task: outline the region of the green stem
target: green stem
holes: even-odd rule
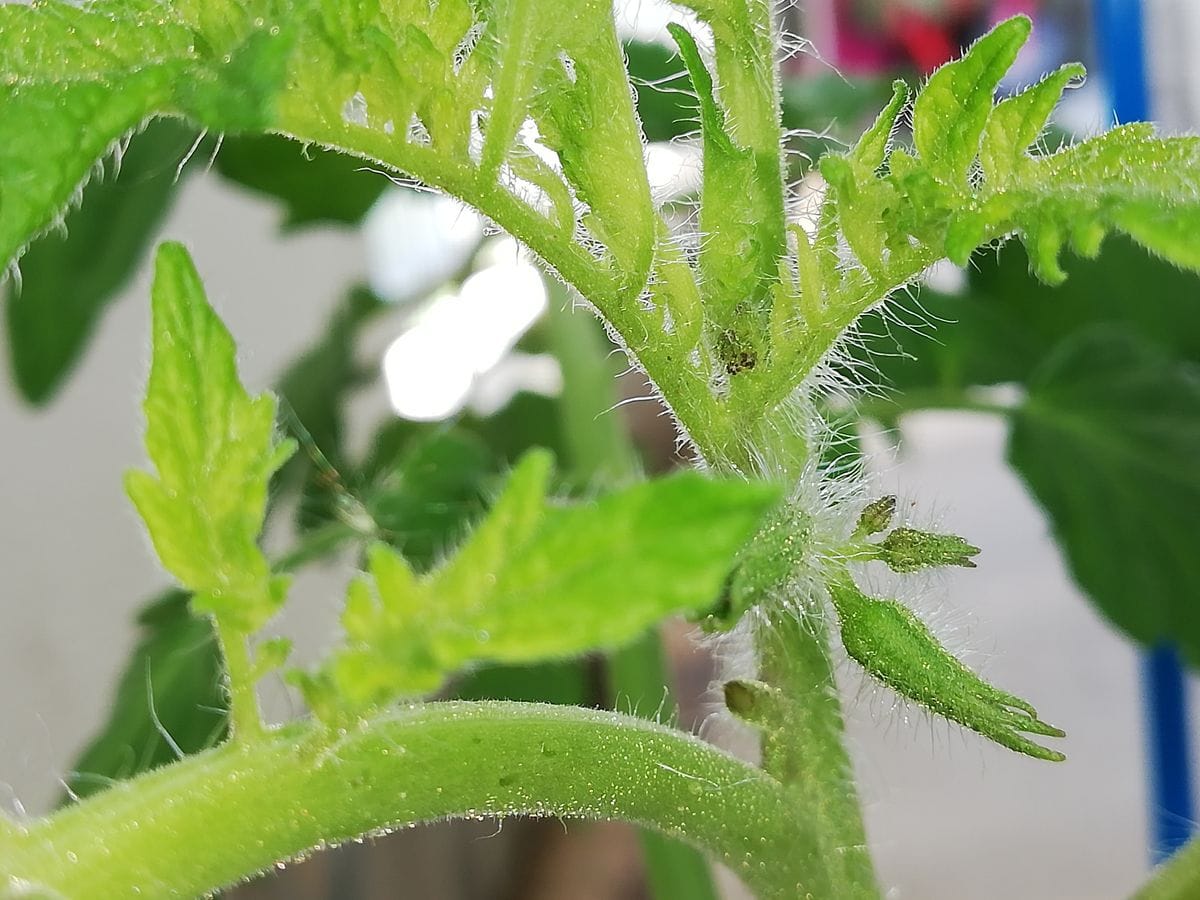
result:
[[[652,629],[637,642],[611,655],[609,662],[610,689],[616,705],[622,708],[626,703],[634,713],[642,717],[656,714],[670,719],[676,708],[659,633]],[[688,900],[718,900],[709,863],[704,855],[691,846],[667,838],[655,831],[642,829],[639,835],[652,896],[663,899],[684,897]]]
[[[1190,900],[1200,895],[1200,839],[1194,839],[1158,868],[1150,879],[1134,896],[1133,900]]]
[[[758,646],[762,679],[779,691],[764,731],[762,768],[783,783],[801,814],[808,816],[820,846],[821,874],[829,892],[823,896],[861,900],[880,897],[868,848],[850,760],[845,747],[841,705],[836,689],[822,613],[802,620],[794,611],[784,611],[759,629]]]
[[[695,844],[732,867],[761,898],[793,900],[810,889],[807,872],[819,871],[818,846],[805,819],[797,816],[770,776],[691,737],[648,722],[610,712],[507,702],[419,704],[336,733],[307,723],[272,732],[254,744],[230,743],[118,786],[32,825],[5,860],[5,873],[77,900],[198,895],[329,843],[446,817],[531,815],[632,821]]]
[[[246,635],[214,618],[215,631],[224,657],[226,684],[230,702],[230,718],[232,738],[241,741],[254,741],[265,734],[255,687],[256,683]]]

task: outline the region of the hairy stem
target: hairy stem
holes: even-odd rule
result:
[[[615,707],[627,704],[636,713],[645,716],[655,713],[669,717],[675,711],[675,700],[670,691],[669,678],[660,635],[657,629],[653,629],[637,642],[613,654],[609,662],[610,681]],[[709,864],[705,857],[694,848],[670,839],[653,830],[642,829],[640,835],[648,882],[654,897],[664,900],[675,897],[685,897],[689,900],[717,900]]]
[[[529,815],[629,820],[691,843],[730,865],[760,897],[791,900],[811,889],[808,872],[820,871],[820,847],[806,821],[771,777],[691,737],[648,722],[609,712],[506,702],[421,704],[335,732],[306,722],[279,730],[252,744],[233,742],[125,783],[32,825],[5,861],[7,874],[78,900],[136,896],[195,896],[329,843],[445,817]]]
[[[830,890],[829,897],[863,899],[879,897],[855,788],[851,762],[845,748],[841,706],[833,676],[823,619],[802,620],[789,610],[759,629],[760,672],[764,680],[779,691],[765,730],[763,744],[763,769],[778,779],[795,799],[796,807],[810,816],[814,833],[821,846],[821,873]]]

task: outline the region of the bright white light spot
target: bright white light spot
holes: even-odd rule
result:
[[[393,302],[419,299],[463,267],[483,236],[483,223],[477,215],[456,201],[444,196],[400,188],[387,190],[371,209],[364,224],[369,283],[373,291],[382,298]]]
[[[552,397],[561,393],[563,381],[561,367],[557,359],[551,354],[528,354],[513,351],[507,355],[484,377],[478,380],[470,395],[469,406],[473,412],[481,416],[490,416],[502,410],[518,392],[526,391]]]
[[[368,105],[365,97],[361,92],[357,92],[346,101],[343,107],[342,118],[348,124],[364,127],[368,125]]]
[[[473,393],[547,307],[545,287],[537,270],[515,250],[515,245],[507,239],[491,243],[480,257],[489,264],[466,280],[458,293],[439,296],[422,312],[415,324],[391,345],[384,356],[384,373],[391,402],[397,413],[406,418],[429,421],[447,418],[461,409]],[[511,382],[512,372],[501,372],[501,376]],[[502,387],[490,396],[504,393]]]
[[[615,7],[615,18],[618,35],[622,40],[635,40],[662,43],[674,49],[675,45],[667,30],[667,24],[677,21],[694,34],[701,27],[695,15],[672,5],[664,0],[617,0]]]
[[[925,270],[922,277],[925,284],[931,289],[942,294],[955,295],[962,294],[967,288],[967,274],[963,268],[954,264],[948,259],[941,259],[934,263]]]
[[[434,421],[447,418],[462,407],[471,388],[474,374],[450,353],[446,353],[446,335],[427,325],[412,329],[395,340],[386,352],[383,361],[384,372],[391,402],[397,413],[406,418],[422,421]]]
[[[648,178],[653,196],[657,202],[664,202],[699,191],[702,184],[702,150],[699,144],[694,142],[655,142],[647,145],[644,150]]]

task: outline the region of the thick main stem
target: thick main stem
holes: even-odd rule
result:
[[[795,799],[795,807],[809,816],[820,848],[822,873],[830,888],[829,898],[865,900],[879,896],[868,848],[850,760],[844,744],[844,729],[840,702],[829,657],[828,639],[822,618],[801,619],[791,610],[779,613],[774,620],[761,626],[757,635],[761,676],[780,692],[774,711],[775,724],[764,731],[762,768],[779,780]]]
[[[17,837],[3,862],[3,873],[78,900],[136,897],[196,896],[323,845],[410,824],[448,817],[531,815],[628,820],[692,843],[728,865],[761,897],[791,900],[813,890],[807,874],[818,870],[820,849],[811,828],[771,777],[691,737],[645,721],[608,712],[520,703],[454,703],[420,704],[337,733],[311,724],[290,726],[249,745],[231,743],[120,785],[37,823]]]

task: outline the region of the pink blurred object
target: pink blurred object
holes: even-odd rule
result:
[[[876,74],[907,66],[927,74],[956,55],[991,24],[1018,13],[1036,15],[1040,0],[945,0],[937,5],[901,0],[880,0],[870,3],[859,0],[832,0],[832,62],[847,74]]]

